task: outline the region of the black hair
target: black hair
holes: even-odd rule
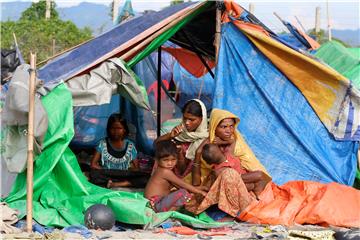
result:
[[[201,106],[199,102],[194,100],[188,100],[184,106],[183,105],[182,111],[183,115],[185,113],[187,113],[191,114],[197,117],[203,117],[202,110]]]
[[[215,144],[205,144],[202,151],[202,158],[207,162],[205,163],[211,164],[215,164],[219,163],[219,159],[214,158],[214,155],[212,151],[215,147],[217,148],[219,147]]]
[[[118,113],[112,113],[108,119],[107,125],[106,129],[107,137],[110,137],[110,129],[113,123],[116,122],[120,122],[123,127],[124,127],[125,131],[125,135],[126,137],[129,133],[129,130],[126,119],[122,117],[122,115]]]
[[[164,141],[160,141],[155,144],[155,158],[158,160],[162,158],[170,156],[174,156],[177,157],[177,153],[178,154],[176,145],[173,141],[169,140],[162,140]]]

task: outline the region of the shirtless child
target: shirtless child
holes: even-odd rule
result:
[[[204,195],[205,197],[206,193],[202,187],[195,187],[185,182],[174,174],[173,170],[177,163],[177,149],[175,144],[169,140],[156,142],[155,157],[158,165],[148,182],[145,189],[144,194],[145,197],[150,200],[150,203],[156,212],[160,212],[176,210],[183,206],[188,202],[189,202],[192,196],[189,192]],[[171,191],[170,190],[175,187],[179,190],[171,192]]]

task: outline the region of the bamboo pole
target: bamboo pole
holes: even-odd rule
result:
[[[33,195],[33,151],[34,127],[34,109],[35,95],[35,91],[36,71],[35,73],[36,65],[36,54],[30,53],[30,70],[31,68],[29,83],[29,103],[28,126],[28,138],[27,161],[27,187],[26,210],[27,211],[26,218],[26,228],[28,233],[32,233],[32,211],[33,207],[32,203]]]
[[[216,21],[215,38],[214,42],[215,50],[215,64],[217,64],[218,58],[219,49],[220,45],[220,41],[221,25],[221,10],[218,8],[216,8]]]
[[[305,28],[302,24],[301,22],[297,17],[296,15],[295,18],[298,23],[302,29],[304,33],[306,33],[306,29]]]
[[[316,7],[315,20],[315,31],[317,35],[320,31],[320,19],[321,21],[320,16],[320,7]]]
[[[16,47],[18,47],[18,43],[17,40],[15,33],[13,31],[13,36]]]
[[[113,6],[113,8],[112,19],[113,22],[114,24],[118,16],[119,12],[119,2],[120,4],[119,0],[113,0],[113,4],[112,4]]]
[[[162,81],[161,74],[161,46],[159,46],[158,51],[158,55],[157,64],[158,62],[157,71],[157,109],[157,137],[160,137],[161,133],[161,91],[162,93],[161,85]]]
[[[283,22],[282,18],[275,12],[273,12],[274,15],[282,22]]]
[[[47,62],[51,60],[60,55],[70,51],[88,42],[94,39],[94,37],[93,37],[89,39],[76,45],[62,51],[42,61],[38,63],[37,62],[37,66],[42,65],[42,64]]]
[[[51,15],[51,0],[46,0],[46,7],[45,18],[46,20],[50,19]]]
[[[332,40],[331,27],[330,20],[329,5],[329,1],[327,0],[326,4],[327,10],[327,15],[328,31],[328,40],[330,41]]]
[[[249,12],[252,14],[254,14],[254,8],[255,8],[253,3],[250,3],[249,6]]]

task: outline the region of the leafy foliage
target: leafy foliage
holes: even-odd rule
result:
[[[182,3],[185,1],[183,0],[171,0],[170,5],[171,6]]]
[[[17,34],[16,35],[19,47],[25,59],[26,59],[30,52],[33,52],[37,54],[37,62],[43,61],[56,53],[64,50],[87,40],[91,38],[91,32],[90,28],[78,29],[75,24],[70,21],[62,21],[55,9],[55,3],[52,4],[51,15],[50,19],[46,20],[45,18],[46,2],[42,0],[37,3],[32,3],[31,7],[24,11],[19,21],[7,21],[1,23],[1,35],[2,39],[1,44],[1,48],[10,48],[14,45],[13,33]]]
[[[328,34],[324,31],[326,30],[320,29],[320,32],[318,33],[315,32],[315,29],[312,29],[308,31],[308,34],[311,35],[316,36],[316,39],[318,43],[322,44],[328,41]],[[332,37],[332,40],[335,41],[339,42],[344,46],[350,48],[348,47],[352,47],[350,45],[346,43],[339,39]]]
[[[47,1],[43,0],[38,3],[32,4],[28,9],[23,12],[21,17],[20,20],[28,20],[33,21],[40,20],[45,18],[46,6],[46,2]],[[51,10],[50,14],[50,18],[53,19],[58,19],[59,17],[59,15],[55,9],[56,6],[55,2],[51,1],[50,4],[51,2],[50,10]]]

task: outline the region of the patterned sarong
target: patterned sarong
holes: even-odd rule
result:
[[[204,211],[211,206],[217,204],[218,208],[222,211],[228,214],[233,217],[238,216],[250,203],[256,199],[254,194],[248,192],[246,187],[242,179],[240,174],[235,170],[231,168],[225,168],[220,174],[217,178],[212,174],[206,179],[203,185],[206,186],[211,186],[205,198],[200,198],[197,196],[190,201],[186,206],[186,210],[187,210],[195,214],[198,214]]]
[[[183,189],[178,190],[170,193],[169,195],[161,197],[159,196],[154,196],[149,199],[151,205],[155,212],[163,212],[173,210],[177,210],[173,208],[178,208],[183,206],[190,201],[191,197],[191,195],[187,190]]]

